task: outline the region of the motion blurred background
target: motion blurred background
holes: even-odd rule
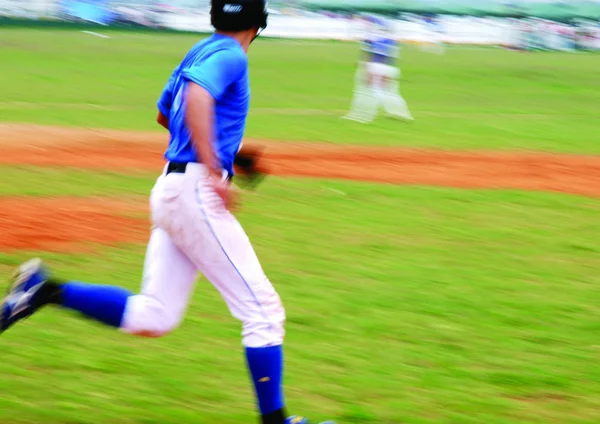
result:
[[[394,20],[394,31],[399,40],[415,42],[427,42],[433,37],[448,43],[487,44],[536,49],[600,49],[599,33],[600,0],[574,0],[570,1],[548,0],[355,0],[276,0],[270,2],[271,21],[265,36],[331,39],[353,39],[361,36],[361,14],[380,14]],[[169,2],[154,0],[0,0],[0,15],[3,19],[60,20],[98,23],[105,25],[141,25],[150,27],[203,32],[212,30],[207,19],[210,4],[209,0],[174,0]]]
[[[271,173],[254,192],[242,190],[242,210],[237,214],[287,309],[286,384],[289,409],[319,422],[330,418],[341,424],[600,424],[600,76],[599,31],[600,1],[492,0],[271,0],[269,26],[249,51],[252,97],[245,143],[264,146],[264,158]],[[15,266],[35,255],[45,260],[56,276],[139,290],[149,230],[148,196],[161,170],[168,133],[156,123],[156,103],[170,75],[189,49],[211,31],[207,1],[0,0],[0,280],[8,279]],[[216,290],[200,277],[182,327],[160,340],[133,338],[81,319],[65,310],[48,308],[0,336],[0,424],[91,424],[237,424],[255,421],[255,407],[240,344],[240,329]],[[401,47],[399,89],[415,120],[406,123],[382,114],[368,124],[341,119],[350,108],[365,35],[373,18],[387,18]]]

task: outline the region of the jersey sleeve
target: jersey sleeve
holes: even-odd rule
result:
[[[175,73],[174,71],[169,79],[162,92],[157,103],[157,106],[160,112],[165,116],[169,117],[173,99],[173,90],[175,78]]]
[[[242,77],[247,69],[248,63],[246,55],[240,51],[228,49],[218,51],[199,63],[196,64],[183,70],[182,74],[183,78],[193,82],[204,88],[215,99],[219,101],[230,85]]]

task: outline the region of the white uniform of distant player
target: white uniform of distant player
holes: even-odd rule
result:
[[[372,122],[378,113],[381,106],[384,110],[387,116],[409,120],[413,119],[406,102],[399,93],[399,84],[400,70],[394,65],[399,57],[399,46],[389,33],[389,29],[380,24],[378,31],[364,41],[363,52],[366,59],[359,62],[358,69],[356,73],[354,95],[350,112],[342,118],[364,123]]]

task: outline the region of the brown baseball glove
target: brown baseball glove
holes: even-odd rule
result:
[[[255,189],[258,185],[265,177],[267,173],[263,165],[260,161],[264,148],[259,146],[243,146],[235,157],[234,164],[236,175],[236,181],[242,188],[246,188],[251,190]]]

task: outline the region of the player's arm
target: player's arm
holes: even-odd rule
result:
[[[224,181],[222,172],[220,168],[218,159],[213,148],[214,126],[214,114],[215,100],[212,94],[206,89],[193,81],[188,81],[186,88],[186,105],[184,118],[197,154],[197,162],[205,165],[208,171],[214,191],[222,200],[227,210],[233,210],[237,204],[234,193],[230,190],[230,186]]]
[[[159,124],[163,127],[168,130],[169,128],[169,121],[168,117],[165,116],[162,111],[159,110],[158,113],[156,121]]]
[[[187,82],[187,90],[185,114],[185,119],[186,125],[190,132],[198,157],[198,162],[204,164],[212,175],[218,178],[222,177],[221,171],[217,164],[218,162],[213,146],[212,139],[214,132],[214,111],[215,101],[211,94],[204,88],[192,81]]]
[[[169,116],[173,101],[173,88],[175,80],[175,73],[173,73],[169,79],[163,90],[157,103],[158,112],[156,122],[167,130],[169,129]]]
[[[247,70],[247,59],[245,55],[236,51],[224,50],[215,53],[200,63],[184,70],[181,75],[187,80],[187,89],[185,119],[198,155],[198,161],[206,165],[212,173],[221,172],[220,165],[213,148],[214,128],[214,113],[215,103],[219,101],[231,85],[242,77]]]

